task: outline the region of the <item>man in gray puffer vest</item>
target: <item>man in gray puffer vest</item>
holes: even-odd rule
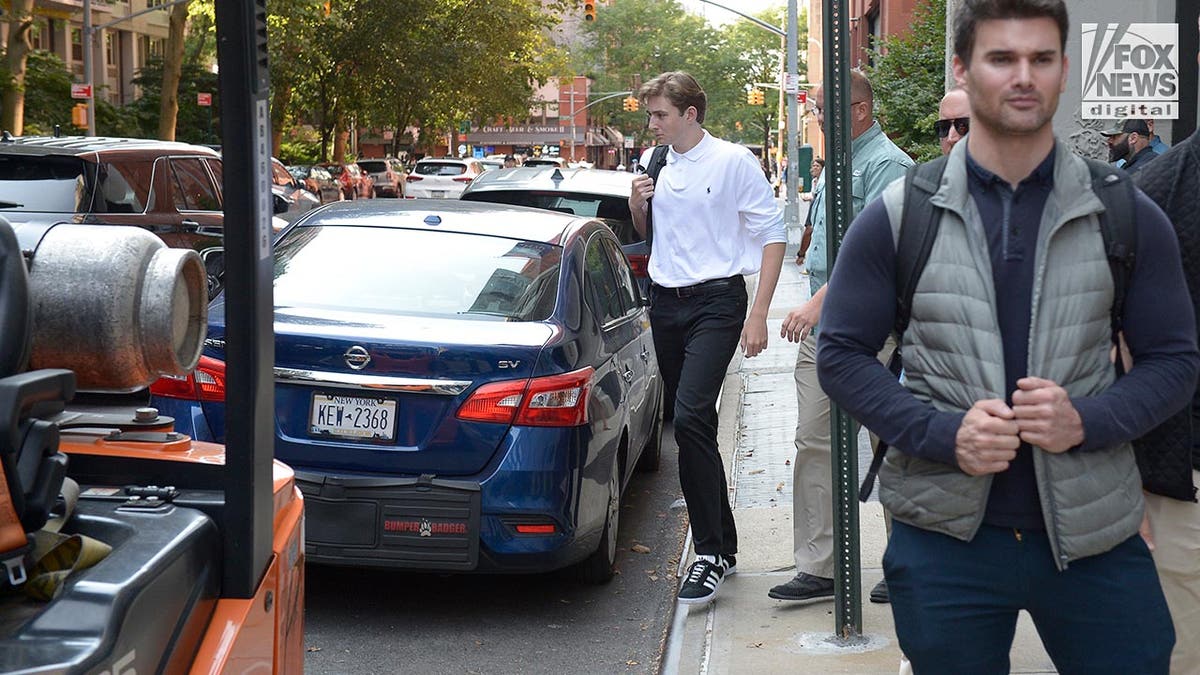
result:
[[[918,673],[1007,673],[1017,614],[1027,609],[1059,673],[1166,673],[1175,634],[1150,553],[1137,532],[1144,516],[1141,483],[1130,442],[1188,403],[1200,368],[1194,319],[1174,234],[1162,212],[1139,191],[1135,193],[1137,257],[1130,275],[1122,319],[1135,367],[1118,381],[1110,356],[1114,284],[1097,216],[1104,208],[1093,191],[1087,163],[1054,138],[1051,121],[1067,79],[1067,13],[1063,0],[964,0],[955,19],[953,73],[970,98],[971,132],[952,149],[932,203],[942,211],[938,234],[914,293],[909,324],[901,342],[906,378],[903,386],[874,357],[893,327],[897,297],[895,250],[904,195],[903,181],[892,184],[849,228],[830,280],[816,362],[827,394],[892,446],[880,472],[880,498],[893,515],[894,527],[883,562],[900,646]]]

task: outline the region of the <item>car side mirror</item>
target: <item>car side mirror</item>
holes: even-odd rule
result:
[[[287,213],[290,207],[290,200],[284,195],[276,193],[277,194],[273,194],[273,213],[276,215]]]
[[[200,252],[200,258],[205,267],[208,295],[210,300],[219,293],[223,284],[224,264],[224,250],[222,246],[206,248]]]

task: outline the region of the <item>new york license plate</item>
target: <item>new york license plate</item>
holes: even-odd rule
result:
[[[355,439],[390,441],[395,437],[397,402],[393,400],[313,393],[309,429],[310,434]]]

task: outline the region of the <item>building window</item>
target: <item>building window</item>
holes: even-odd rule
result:
[[[82,28],[72,28],[70,33],[71,39],[71,57],[73,62],[83,62]]]
[[[115,66],[117,62],[117,58],[115,41],[113,33],[107,31],[104,38],[105,42],[106,64],[109,66]]]
[[[42,24],[36,22],[32,24],[30,31],[30,42],[33,50],[40,50],[45,48],[42,38],[44,28]]]

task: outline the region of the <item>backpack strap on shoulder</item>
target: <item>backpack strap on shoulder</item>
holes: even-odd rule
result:
[[[646,173],[656,184],[660,173],[666,162],[669,145],[662,144],[655,147],[650,158],[648,167],[646,167]],[[645,240],[648,248],[652,247],[652,197],[647,203],[646,226],[646,235]]]
[[[943,156],[929,162],[909,167],[905,175],[904,199],[896,249],[896,308],[894,330],[897,347],[888,365],[890,371],[899,378],[902,368],[901,343],[911,315],[911,308],[916,286],[927,262],[939,229],[942,209],[932,204],[931,199],[939,188],[947,159]],[[859,498],[861,502],[867,502],[888,447],[881,438],[875,449],[870,466],[860,487]]]
[[[1110,312],[1113,344],[1119,346],[1119,335],[1122,329],[1125,298],[1136,258],[1136,207],[1133,181],[1127,173],[1099,160],[1085,158],[1092,180],[1092,189],[1105,207],[1105,211],[1099,215],[1100,228],[1113,280],[1113,302]],[[1123,362],[1118,357],[1116,364],[1118,374],[1124,374]]]

